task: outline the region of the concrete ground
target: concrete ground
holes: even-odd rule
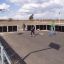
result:
[[[0,64],[3,63],[1,61],[1,57],[0,60]]]
[[[64,64],[64,33],[60,32],[56,32],[56,35],[51,36],[47,34],[50,32],[43,31],[39,31],[41,32],[36,32],[36,35],[32,37],[31,38],[30,32],[15,33],[5,34],[2,35],[3,37],[13,49],[14,50],[15,50],[17,54],[21,57],[22,57],[22,60],[23,58],[26,63],[27,64]],[[46,49],[50,47],[48,45],[52,42],[53,42],[60,45],[61,49],[60,47],[60,50],[50,49]],[[42,50],[45,49],[47,50]],[[38,51],[39,50],[41,51]]]

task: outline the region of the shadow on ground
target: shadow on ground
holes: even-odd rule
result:
[[[27,54],[23,59],[24,61],[27,57],[28,59],[28,56],[32,54],[33,53],[34,53],[46,50],[53,49],[59,50],[60,49],[60,45],[52,42],[49,44],[49,48],[47,48],[39,50],[33,51]]]
[[[21,35],[25,33],[23,33],[18,33],[18,35]]]

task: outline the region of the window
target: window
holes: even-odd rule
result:
[[[2,32],[2,26],[0,26],[0,32]]]
[[[33,25],[28,25],[27,28],[28,31],[30,31]]]
[[[13,26],[13,31],[17,31],[17,26]]]
[[[12,32],[13,31],[12,27],[13,28],[12,26],[8,26],[8,32]]]
[[[3,32],[7,32],[7,26],[3,26],[2,29],[3,27]]]
[[[47,25],[47,30],[51,30],[51,25]]]
[[[61,33],[61,26],[56,25],[55,27],[55,31],[60,31]]]

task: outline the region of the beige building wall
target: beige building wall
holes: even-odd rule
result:
[[[28,20],[10,20],[12,21],[8,20],[0,20],[0,26],[17,26],[18,30],[18,32],[21,32],[22,30],[22,25],[25,24],[26,26],[29,25],[51,25],[53,23],[56,25],[64,25],[64,20],[60,20],[60,22],[59,24],[59,20],[30,20],[32,21]]]

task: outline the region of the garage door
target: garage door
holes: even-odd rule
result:
[[[8,32],[13,32],[17,31],[17,26],[8,26]]]

